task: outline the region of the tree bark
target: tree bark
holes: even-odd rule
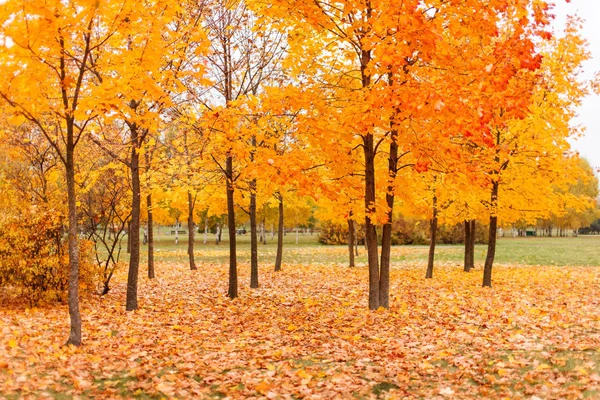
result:
[[[251,247],[251,273],[250,288],[259,288],[258,273],[258,251],[257,226],[256,203],[256,180],[252,179],[250,186],[250,207],[249,211],[250,217],[250,225]]]
[[[470,221],[470,233],[469,254],[469,270],[474,269],[475,265],[474,264],[475,249],[476,233],[476,219],[475,221],[474,219]]]
[[[430,242],[429,252],[428,259],[428,264],[426,274],[426,278],[429,279],[433,278],[434,261],[437,232],[438,221],[437,198],[434,191],[433,202],[433,213],[432,218],[430,221],[430,235],[431,233]]]
[[[193,217],[194,207],[194,200],[190,191],[188,191],[188,254],[189,258],[190,270],[198,270],[195,264],[194,255],[194,221]]]
[[[394,200],[395,199],[394,188],[394,182],[397,174],[398,154],[398,150],[397,139],[398,133],[394,126],[393,120],[391,123],[390,141],[388,164],[388,185],[386,195],[386,202],[388,207],[387,220],[383,226],[382,237],[381,262],[380,268],[379,287],[379,307],[389,308],[390,263],[391,255],[392,229]],[[394,81],[393,76],[390,72],[389,77],[391,86]]]
[[[490,218],[489,237],[488,248],[484,268],[483,287],[492,287],[492,269],[495,256],[496,244],[497,216],[498,187],[498,182],[493,182],[491,196],[491,202],[492,206]]]
[[[349,217],[347,220],[348,226],[348,237],[349,259],[349,267],[355,267],[354,245],[355,241],[354,225],[354,221]]]
[[[69,274],[68,297],[68,304],[70,320],[70,333],[66,344],[80,346],[82,342],[82,324],[79,306],[79,298],[78,294],[79,282],[79,258],[78,235],[77,207],[76,203],[75,180],[74,147],[74,134],[72,124],[67,123],[67,130],[66,166],[67,183],[68,211],[69,223],[68,236],[69,258]]]
[[[147,194],[147,202],[148,224],[148,279],[155,279],[154,256],[154,245],[153,226],[153,222],[152,199],[151,194]]]
[[[229,280],[228,295],[231,299],[235,299],[238,295],[237,259],[236,256],[236,228],[234,204],[234,193],[233,170],[233,156],[228,155],[226,159],[227,194],[228,227],[229,233],[229,246],[230,250],[229,259]]]
[[[464,224],[465,234],[464,244],[465,248],[464,255],[464,272],[470,272],[474,265],[473,264],[474,257],[473,256],[474,233],[472,227],[474,227],[474,220],[465,220]]]
[[[279,197],[278,214],[278,224],[277,245],[277,249],[275,265],[275,271],[281,271],[282,267],[282,258],[283,244],[284,216],[283,197],[281,196]]]
[[[131,140],[131,148],[130,169],[132,181],[132,206],[130,230],[130,241],[131,249],[128,274],[126,301],[126,310],[130,311],[138,309],[137,297],[137,293],[140,253],[140,243],[139,239],[141,202],[140,200],[141,192],[140,185],[139,162],[139,154],[138,150],[139,144],[139,135],[138,128],[135,124],[131,124],[130,128]]]
[[[375,225],[371,221],[370,213],[374,211],[375,205],[375,177],[374,154],[374,141],[373,136],[370,132],[364,138],[365,172],[365,208],[367,211],[365,217],[365,233],[368,258],[369,280],[369,309],[374,310],[379,308],[380,304],[380,296],[379,298],[380,285],[377,234]]]

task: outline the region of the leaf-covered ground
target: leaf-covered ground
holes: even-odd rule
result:
[[[456,265],[437,268],[434,280],[424,280],[424,265],[395,265],[392,274],[392,308],[388,311],[366,311],[367,268],[350,269],[341,265],[284,265],[284,271],[276,274],[267,266],[261,269],[261,289],[250,291],[248,265],[240,265],[241,297],[233,301],[226,298],[226,266],[201,265],[198,271],[188,271],[186,265],[162,262],[157,267],[157,280],[140,279],[140,311],[124,312],[125,273],[118,275],[112,291],[103,298],[93,297],[83,300],[84,346],[80,348],[61,347],[68,335],[68,315],[65,306],[25,310],[17,306],[0,310],[0,398],[80,397],[197,398],[414,398],[565,398],[600,397],[600,272],[597,268],[504,266],[495,268],[493,289],[480,288],[481,269],[465,275]]]

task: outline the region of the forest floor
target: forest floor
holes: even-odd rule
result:
[[[240,297],[232,301],[227,298],[227,266],[202,260],[219,259],[221,249],[199,249],[199,270],[190,272],[182,256],[179,262],[159,261],[156,268],[157,278],[149,281],[141,272],[139,291],[139,311],[125,312],[126,271],[122,270],[115,276],[111,292],[103,297],[92,295],[82,299],[83,346],[78,348],[62,346],[68,335],[68,315],[66,306],[50,306],[28,309],[16,304],[0,309],[0,397],[11,398],[360,398],[494,398],[565,399],[600,398],[600,268],[580,266],[555,266],[497,265],[494,271],[493,288],[481,288],[482,272],[480,263],[472,273],[464,273],[455,261],[443,261],[436,267],[433,280],[424,280],[425,262],[413,259],[411,248],[394,247],[394,260],[391,278],[391,309],[367,311],[368,270],[363,266],[350,269],[337,259],[329,259],[333,251],[343,255],[344,247],[330,248],[305,245],[288,250],[288,262],[279,273],[273,272],[271,262],[260,267],[260,289],[249,290],[249,268],[247,262],[240,263]]]

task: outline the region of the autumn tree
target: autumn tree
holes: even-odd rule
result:
[[[498,217],[504,213],[528,210],[531,218],[532,199],[541,196],[541,190],[548,190],[554,185],[560,184],[568,150],[570,146],[567,140],[573,133],[569,123],[585,89],[577,79],[580,64],[587,56],[582,39],[578,35],[577,22],[572,20],[567,26],[565,36],[553,40],[544,46],[541,53],[535,52],[533,43],[522,42],[522,37],[527,34],[527,28],[521,25],[514,28],[506,42],[501,48],[509,50],[505,58],[500,57],[497,50],[493,52],[495,63],[492,69],[498,69],[494,80],[501,79],[501,91],[496,84],[485,97],[489,105],[501,102],[492,108],[482,109],[486,118],[483,132],[488,142],[483,151],[490,191],[489,208],[490,212],[489,243],[484,269],[483,286],[491,286],[492,270],[495,252]],[[514,39],[521,43],[521,57],[516,60],[511,54],[515,48]],[[503,203],[499,199],[502,186],[511,195],[505,194]],[[535,194],[527,195],[535,187]]]
[[[203,102],[211,112],[207,120],[214,151],[212,157],[223,173],[226,182],[227,192],[229,243],[230,248],[228,296],[232,298],[237,297],[236,219],[235,214],[235,190],[240,186],[238,180],[246,167],[255,163],[256,151],[258,144],[257,133],[250,128],[254,122],[251,114],[253,99],[260,95],[266,83],[274,81],[280,77],[278,64],[283,54],[283,37],[278,31],[266,29],[243,1],[233,0],[217,0],[211,3],[206,19],[206,24],[211,44],[211,53],[206,60],[215,84],[212,90],[217,96],[213,102]],[[258,287],[258,268],[256,220],[256,179],[251,172],[247,184],[250,200],[248,211],[251,222],[251,287]]]
[[[81,345],[81,321],[78,296],[79,262],[77,207],[75,175],[77,162],[76,149],[99,112],[93,96],[100,95],[92,71],[93,66],[102,58],[107,42],[119,28],[125,16],[122,7],[116,4],[75,1],[54,1],[42,4],[13,0],[4,2],[0,12],[0,35],[3,50],[0,54],[0,72],[6,77],[0,85],[0,98],[9,105],[14,116],[13,123],[19,124],[27,121],[36,126],[56,152],[66,171],[69,232],[69,311],[71,327],[67,344]]]
[[[118,33],[111,38],[108,61],[94,64],[94,72],[105,94],[100,103],[104,109],[112,112],[105,115],[105,119],[117,121],[128,131],[128,135],[115,139],[126,147],[127,156],[113,152],[105,146],[104,148],[128,166],[131,174],[132,191],[130,237],[131,251],[129,263],[126,310],[137,310],[137,289],[140,255],[139,239],[141,207],[141,158],[144,144],[151,133],[157,131],[162,117],[168,119],[171,115],[166,113],[185,92],[184,81],[201,77],[203,70],[203,65],[190,66],[196,56],[202,52],[206,44],[205,35],[199,24],[202,11],[202,3],[190,8],[189,13],[184,16],[176,3],[154,2],[143,6],[135,3],[130,5],[137,11],[124,17]],[[96,142],[102,146],[101,136]]]

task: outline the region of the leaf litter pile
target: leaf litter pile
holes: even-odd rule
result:
[[[65,306],[30,309],[11,307],[0,310],[0,394],[9,398],[77,397],[128,398],[387,398],[415,397],[434,398],[600,398],[600,275],[595,268],[502,266],[495,269],[493,289],[480,287],[481,269],[466,274],[456,265],[439,267],[433,280],[424,280],[424,265],[396,265],[392,271],[391,310],[367,311],[367,269],[334,265],[284,265],[284,271],[275,273],[265,266],[260,272],[261,289],[249,290],[249,266],[240,264],[241,297],[231,302],[226,296],[227,266],[201,265],[198,271],[188,271],[186,264],[158,263],[156,280],[140,280],[140,310],[131,313],[124,310],[126,276],[123,271],[117,278],[108,296],[83,299],[84,345],[80,348],[62,346],[68,335],[68,314]]]

